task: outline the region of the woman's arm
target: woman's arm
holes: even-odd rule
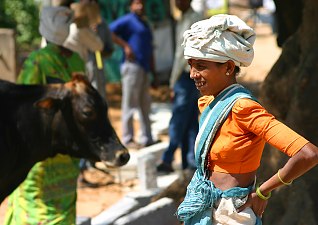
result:
[[[282,169],[280,169],[279,173],[279,177],[277,173],[265,182],[259,187],[261,192],[265,195],[273,190],[278,187],[284,185],[279,178],[286,183],[290,182],[299,177],[312,168],[318,164],[318,148],[311,143],[307,143],[301,150],[288,160]]]
[[[318,148],[311,143],[309,143],[304,146],[293,156],[289,159],[282,169],[279,170],[279,176],[278,172],[266,181],[260,186],[259,185],[259,190],[263,196],[269,196],[270,192],[279,187],[287,184],[291,182],[305,173],[318,164]],[[266,207],[268,200],[264,200],[259,197],[255,192],[250,194],[248,202],[238,210],[240,211],[247,207],[251,207],[258,216],[262,215]]]
[[[133,61],[135,57],[133,52],[129,44],[124,40],[118,36],[114,33],[112,33],[112,38],[113,42],[117,44],[122,47],[125,53],[125,56],[128,61]]]

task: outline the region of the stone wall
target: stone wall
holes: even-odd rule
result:
[[[16,51],[15,34],[14,30],[10,29],[6,29],[0,28],[0,79],[8,80],[14,82],[16,81],[17,74],[16,57]]]

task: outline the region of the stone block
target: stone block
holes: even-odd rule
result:
[[[135,210],[140,207],[138,201],[133,198],[129,197],[125,197],[118,202],[92,219],[91,222],[92,225],[109,225],[113,224],[116,220],[117,219]]]
[[[115,221],[114,225],[176,225],[180,224],[176,217],[174,215],[176,211],[177,207],[176,208],[175,204],[172,199],[168,198],[162,198],[157,201],[152,203],[133,212],[127,215],[122,217]]]
[[[157,184],[157,180],[156,161],[157,161],[154,155],[150,153],[149,154],[145,154],[139,157],[138,158],[138,162],[137,166],[138,174],[140,189],[143,190],[155,189],[159,186]]]
[[[77,216],[76,219],[76,225],[91,225],[91,218],[87,217]]]

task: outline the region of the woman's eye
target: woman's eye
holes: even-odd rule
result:
[[[205,67],[203,66],[196,66],[196,70],[199,71],[201,71],[205,69]]]

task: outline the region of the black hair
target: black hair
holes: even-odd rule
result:
[[[242,69],[238,66],[235,66],[234,71],[234,75],[236,76],[240,74],[241,70]],[[219,62],[219,63],[216,64],[218,65],[222,65],[226,63],[223,63]]]
[[[129,0],[129,5],[130,7],[135,0]],[[143,2],[144,0],[141,1]]]
[[[69,1],[65,1],[65,3],[60,6],[64,6],[70,8],[70,5],[76,1],[73,0],[67,0]]]
[[[237,66],[236,65],[234,71],[235,75],[239,75],[241,71],[241,68]]]

